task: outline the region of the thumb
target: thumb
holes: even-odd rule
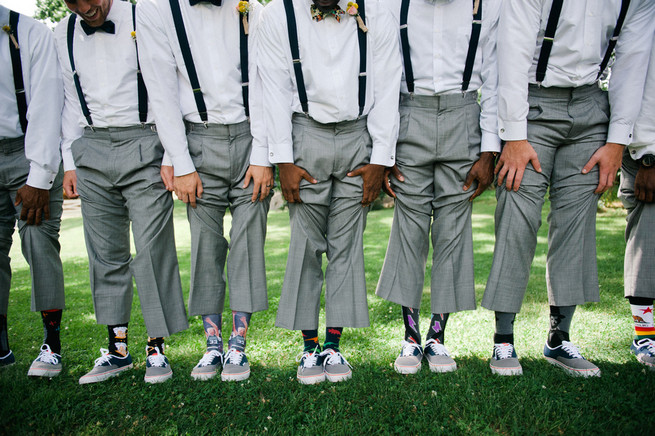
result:
[[[318,181],[311,176],[308,172],[304,171],[302,173],[302,178],[309,182],[313,184],[316,184]]]
[[[17,191],[14,204],[15,206],[19,205],[22,201],[22,197],[19,191],[18,193]]]
[[[348,177],[354,177],[361,176],[362,172],[362,168],[358,168],[360,169],[357,169],[348,173],[347,174]]]
[[[466,191],[468,190],[475,178],[472,171],[471,171],[468,173],[463,186],[463,190]]]

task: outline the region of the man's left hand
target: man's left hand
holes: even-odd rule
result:
[[[609,189],[613,186],[615,178],[620,167],[624,149],[623,145],[615,143],[607,143],[595,152],[582,170],[582,174],[587,174],[595,165],[599,165],[599,183],[594,193],[601,194]]]
[[[40,225],[43,217],[46,221],[50,219],[49,199],[49,190],[36,188],[26,185],[20,187],[17,191],[14,205],[17,206],[22,203],[22,207],[20,216],[20,220],[26,221],[27,225]]]
[[[248,187],[251,181],[254,183],[253,188],[253,192],[251,202],[255,202],[259,196],[259,201],[263,201],[269,194],[274,184],[274,173],[272,167],[262,166],[250,165],[246,173],[243,187],[244,189]]]
[[[468,191],[473,182],[477,180],[478,184],[476,189],[472,196],[468,200],[473,201],[478,196],[484,192],[493,182],[494,176],[494,154],[491,152],[482,152],[479,159],[472,166],[466,178],[463,188],[464,191]]]
[[[365,207],[371,204],[379,195],[384,181],[385,167],[381,165],[371,164],[367,164],[362,167],[348,173],[347,177],[355,177],[360,176],[363,180],[363,196],[361,204]]]
[[[638,200],[647,203],[651,203],[655,202],[655,167],[648,167],[640,166],[635,178],[635,184],[634,188],[635,196]]]

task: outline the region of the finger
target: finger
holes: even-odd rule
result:
[[[396,195],[393,189],[392,188],[389,178],[385,178],[383,188],[386,193],[390,196],[394,198],[396,198]]]
[[[471,170],[467,175],[465,182],[463,186],[463,190],[466,191],[468,190],[475,179],[475,176]]]
[[[347,174],[348,177],[354,177],[361,176],[361,175],[363,172],[362,168],[359,168],[348,173]]]
[[[515,169],[509,169],[506,176],[505,181],[505,186],[507,190],[511,190],[512,188],[513,183],[515,174]]]
[[[646,197],[645,201],[648,203],[652,203],[653,201],[653,191],[651,190],[646,190]]]
[[[27,213],[27,217],[26,221],[28,225],[33,225],[35,221],[35,210],[33,209],[29,209]]]
[[[406,181],[405,180],[404,176],[398,168],[397,166],[393,166],[391,169],[391,172],[396,179],[402,182]]]
[[[302,178],[309,182],[313,184],[316,184],[318,181],[311,176],[308,172],[304,171],[302,171],[301,174]]]
[[[586,174],[590,172],[593,167],[598,163],[598,159],[596,154],[595,153],[585,165],[582,170],[582,174]]]
[[[473,200],[484,192],[485,187],[480,183],[478,183],[478,185],[474,193],[470,198],[469,201],[473,201]]]
[[[515,192],[519,190],[520,184],[521,184],[524,173],[525,170],[523,168],[519,168],[516,172],[514,176],[513,188]]]
[[[196,196],[192,193],[188,195],[188,199],[189,203],[190,204],[192,208],[196,208]]]
[[[40,209],[36,209],[34,218],[34,222],[37,226],[41,224],[42,220],[43,213],[43,209],[39,208]]]
[[[252,179],[252,175],[251,175],[250,171],[248,171],[245,176],[243,187],[244,189],[248,187],[249,184],[251,179]]]
[[[293,189],[292,195],[294,202],[299,203],[301,203],[302,202],[300,197],[299,188],[294,188],[296,189]]]
[[[255,202],[260,193],[260,190],[263,191],[263,186],[262,184],[257,182],[258,181],[254,181],[253,192],[251,198],[251,202]],[[244,189],[246,186],[248,185],[244,185]]]
[[[508,171],[508,168],[503,166],[499,171],[497,181],[498,186],[500,186],[502,185]]]
[[[196,188],[196,194],[197,198],[202,198],[203,192],[204,194],[204,189],[200,180],[198,180],[198,184]],[[194,200],[195,202],[195,197]]]
[[[50,219],[50,211],[49,204],[46,204],[43,209],[44,215],[44,220],[47,220],[46,221]]]
[[[14,205],[16,206],[18,205],[22,202],[22,198],[19,192],[17,192],[15,199]],[[22,213],[21,215],[21,219],[23,219],[22,217]]]
[[[536,154],[530,159],[530,162],[532,165],[535,171],[541,173],[542,171],[542,167],[541,169],[540,163]]]
[[[494,175],[498,174],[504,166],[504,162],[501,157],[498,162],[494,168]]]
[[[644,201],[641,194],[641,188],[637,185],[635,185],[634,192],[635,198],[636,198],[641,201]]]

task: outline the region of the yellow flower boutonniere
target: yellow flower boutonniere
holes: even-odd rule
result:
[[[244,32],[246,35],[249,33],[248,20],[248,15],[252,8],[252,7],[248,1],[243,0],[238,3],[237,7],[237,11],[241,14],[244,28]]]
[[[137,38],[136,36],[136,32],[134,31],[133,32],[132,30],[131,35],[132,38],[135,42]]]
[[[358,12],[358,4],[354,2],[349,2],[347,5],[346,11],[350,16],[354,16],[356,19],[359,27],[365,34],[368,30],[368,28],[367,28]]]
[[[8,25],[4,25],[2,28],[3,31],[7,33],[10,39],[17,50],[19,49],[19,45],[12,31],[12,28]]]

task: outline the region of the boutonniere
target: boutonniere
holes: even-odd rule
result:
[[[133,39],[135,42],[137,38],[136,33],[135,31],[132,31],[131,34],[132,39]]]
[[[354,16],[356,19],[359,27],[365,34],[368,30],[368,28],[367,28],[358,12],[358,4],[353,2],[348,2],[346,11],[350,16]]]
[[[480,2],[480,0],[475,0],[473,10],[473,15],[476,15],[478,13]]]
[[[11,41],[17,50],[19,49],[19,45],[12,31],[12,29],[9,25],[5,25],[2,27],[3,31],[7,33]]]
[[[249,32],[248,21],[248,15],[252,8],[252,7],[248,1],[243,0],[238,3],[237,7],[237,11],[241,14],[244,28],[244,32],[247,36]]]

